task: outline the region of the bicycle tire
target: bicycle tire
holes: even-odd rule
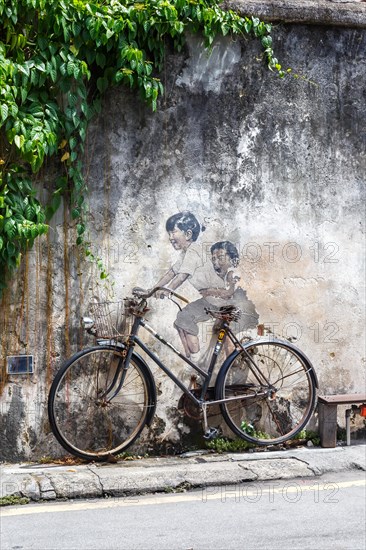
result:
[[[227,424],[235,434],[251,443],[258,445],[275,445],[295,437],[307,424],[316,406],[317,394],[317,380],[313,367],[307,358],[295,347],[279,340],[249,342],[244,346],[252,361],[250,361],[244,351],[237,352],[223,364],[218,376],[216,386],[216,399],[239,398],[220,404],[222,415]],[[260,383],[255,375],[255,363],[270,384]]]
[[[139,436],[155,406],[155,386],[151,373],[146,364],[135,355],[132,356],[122,387],[115,397],[108,402],[108,396],[103,395],[110,386],[117,368],[124,359],[123,349],[107,345],[82,350],[73,356],[61,367],[50,388],[48,403],[48,412],[51,428],[58,441],[66,451],[80,458],[88,460],[107,460],[110,455],[118,454],[127,449]],[[109,396],[115,391],[111,389]],[[118,388],[118,381],[114,387]]]

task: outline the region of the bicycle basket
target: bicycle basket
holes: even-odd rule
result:
[[[90,304],[90,311],[94,321],[95,335],[98,338],[125,341],[128,337],[132,324],[132,316],[129,311],[129,304],[127,300],[121,301],[96,303]]]

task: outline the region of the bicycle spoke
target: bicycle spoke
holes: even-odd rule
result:
[[[82,353],[67,365],[62,376],[60,375],[50,395],[50,414],[51,426],[62,445],[73,454],[84,457],[99,457],[121,451],[129,446],[141,431],[145,423],[149,404],[147,383],[144,374],[132,359],[129,365],[124,383],[119,387],[123,370],[123,356],[111,347],[101,347]],[[108,394],[119,389],[118,394],[108,400]]]

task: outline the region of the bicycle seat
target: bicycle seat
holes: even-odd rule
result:
[[[233,305],[226,305],[228,306],[223,306],[218,309],[213,309],[205,308],[206,313],[212,316],[213,318],[223,320],[229,322],[233,321],[237,321],[241,316],[241,310],[237,307]]]

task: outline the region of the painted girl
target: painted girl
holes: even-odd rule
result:
[[[175,250],[180,251],[180,256],[168,271],[159,281],[155,286],[167,286],[174,291],[177,288],[194,274],[197,268],[203,265],[201,248],[196,242],[200,232],[204,230],[200,225],[195,216],[190,211],[185,211],[174,215],[169,218],[166,223],[166,228],[170,242]]]

